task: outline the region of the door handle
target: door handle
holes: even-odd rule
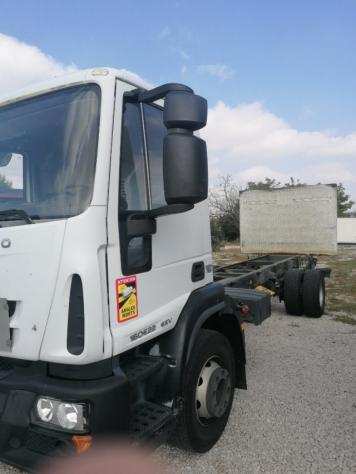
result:
[[[204,279],[205,277],[205,265],[204,261],[198,261],[200,262],[195,262],[192,266],[191,276],[192,282],[196,282]]]

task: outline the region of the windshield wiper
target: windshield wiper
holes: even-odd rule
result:
[[[11,220],[12,218],[16,220],[20,219],[25,221],[25,222],[29,224],[33,224],[33,220],[31,218],[27,213],[27,212],[21,209],[8,209],[10,210],[6,210],[0,211],[0,221]]]

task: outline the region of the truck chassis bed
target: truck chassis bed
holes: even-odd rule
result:
[[[271,315],[271,304],[270,300],[272,296],[278,296],[280,301],[284,299],[284,279],[287,271],[293,269],[309,270],[316,269],[324,273],[324,277],[330,277],[330,268],[316,267],[317,259],[310,255],[295,255],[277,254],[275,255],[264,255],[224,266],[218,266],[214,267],[214,280],[224,286],[226,295],[233,299],[240,308],[247,310],[247,314],[244,316],[242,311],[242,319],[247,322],[251,322],[255,324],[261,324],[263,320]]]
[[[296,268],[308,269],[314,267],[316,263],[316,259],[309,255],[265,255],[253,258],[240,262],[235,263],[225,266],[216,266],[214,269],[214,280],[219,282],[227,287],[254,288],[259,285],[264,285],[273,281],[273,280],[283,278],[284,273],[289,269]]]

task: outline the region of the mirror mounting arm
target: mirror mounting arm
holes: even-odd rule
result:
[[[154,88],[150,90],[136,89],[124,93],[125,97],[129,100],[135,102],[151,103],[163,98],[170,92],[186,92],[192,94],[195,92],[189,87],[178,83],[168,83],[161,86]]]

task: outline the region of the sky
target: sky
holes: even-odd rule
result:
[[[209,105],[208,124],[202,134],[208,144],[211,183],[215,182],[219,176],[229,174],[242,186],[248,181],[272,176],[283,183],[292,176],[308,183],[327,182],[342,182],[356,201],[356,0],[147,0],[126,1],[116,0],[0,0],[0,95],[49,76],[62,74],[77,68],[107,66],[129,69],[155,85],[173,81],[188,84],[199,94],[207,98]]]

